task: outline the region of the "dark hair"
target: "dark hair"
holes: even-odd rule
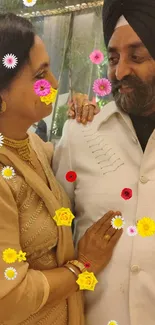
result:
[[[8,13],[4,14],[0,14],[0,91],[4,89],[8,88],[14,78],[17,74],[24,66],[28,62],[29,58],[29,53],[31,48],[34,44],[34,40],[35,34],[33,27],[30,21],[24,18],[17,16],[12,13]],[[8,69],[3,65],[2,60],[6,54],[13,54],[18,58],[18,63],[16,67],[12,69]]]

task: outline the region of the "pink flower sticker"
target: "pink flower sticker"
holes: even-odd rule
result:
[[[43,96],[47,96],[50,92],[51,88],[51,84],[46,80],[45,79],[41,79],[41,80],[36,81],[34,85],[34,90],[37,95],[42,97]]]
[[[7,54],[3,57],[2,61],[3,65],[8,69],[13,69],[17,66],[18,62],[18,61],[17,57],[13,54]]]
[[[137,235],[137,230],[136,226],[130,226],[127,228],[127,232],[128,236],[133,236]]]
[[[110,94],[112,89],[111,84],[109,80],[105,78],[101,78],[103,79],[97,79],[94,81],[93,88],[94,94],[95,92],[98,96],[103,97]]]
[[[104,54],[99,50],[94,50],[90,55],[89,57],[92,63],[97,64],[98,65],[102,63],[104,59]]]

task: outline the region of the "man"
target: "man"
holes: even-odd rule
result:
[[[67,191],[73,203],[76,217],[75,230],[75,242],[77,243],[79,239],[88,228],[109,210],[120,210],[125,220],[124,232],[116,247],[114,254],[108,266],[98,277],[99,282],[94,292],[86,294],[86,315],[87,325],[139,325],[155,325],[155,236],[143,237],[139,235],[132,237],[127,235],[127,228],[131,225],[135,226],[137,222],[145,216],[155,220],[155,83],[155,0],[105,0],[103,14],[104,35],[109,57],[109,63],[108,76],[112,83],[115,102],[110,103],[102,109],[91,124],[84,126],[72,120],[68,121],[64,128],[63,136],[56,151],[54,162],[54,168],[57,178]],[[77,178],[75,182],[67,182],[65,176],[67,172],[72,170],[76,172]],[[121,193],[124,188],[129,188],[130,199],[126,200]]]

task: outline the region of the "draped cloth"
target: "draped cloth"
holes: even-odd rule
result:
[[[155,45],[154,47],[155,41],[155,0],[105,0],[103,8],[103,26],[105,43],[107,47],[114,31],[119,18],[123,15],[133,29],[139,37],[154,59],[155,59]]]

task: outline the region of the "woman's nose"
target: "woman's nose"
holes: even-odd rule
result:
[[[58,89],[59,84],[58,83],[57,79],[55,77],[52,73],[53,72],[49,72],[47,75],[46,79],[51,83],[52,88],[57,89]]]

